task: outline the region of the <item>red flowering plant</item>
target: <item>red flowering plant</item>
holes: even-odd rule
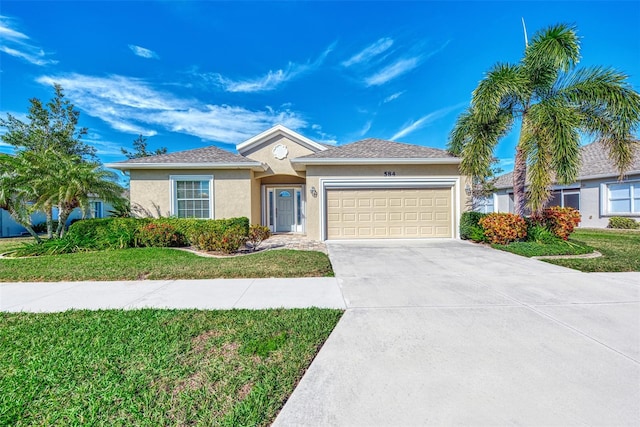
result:
[[[555,235],[563,240],[567,240],[569,236],[579,224],[581,220],[581,215],[576,209],[567,207],[566,209],[558,206],[543,209],[542,216],[542,223]]]
[[[523,240],[527,235],[527,223],[521,216],[509,213],[492,213],[480,219],[478,223],[484,231],[484,235],[490,243],[505,245],[515,241]]]

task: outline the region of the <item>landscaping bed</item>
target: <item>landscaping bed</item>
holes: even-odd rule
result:
[[[207,311],[185,310],[146,310],[72,311],[56,314],[0,313],[0,421],[0,425],[228,425],[267,425],[271,423],[340,318],[342,311],[322,309]]]

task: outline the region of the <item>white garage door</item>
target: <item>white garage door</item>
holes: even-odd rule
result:
[[[400,238],[453,237],[452,228],[452,188],[425,188],[423,189],[359,189],[355,190],[339,189],[327,189],[327,239]]]

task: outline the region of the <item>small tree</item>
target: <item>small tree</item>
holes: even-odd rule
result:
[[[37,242],[42,242],[37,233],[33,230],[30,216],[32,212],[32,207],[29,203],[35,195],[34,189],[23,173],[25,167],[22,159],[6,154],[0,154],[0,208],[8,211],[12,219],[24,227],[34,238]]]
[[[152,156],[156,155],[167,154],[167,147],[161,147],[152,151],[148,151],[147,146],[147,139],[143,135],[139,135],[133,142],[134,151],[131,152],[124,148],[121,148],[121,152],[129,159],[133,159]]]

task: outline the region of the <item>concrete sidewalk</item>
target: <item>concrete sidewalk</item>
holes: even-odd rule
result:
[[[245,308],[250,309],[315,307],[345,309],[345,303],[336,278],[297,278],[291,279],[269,278],[265,279],[163,280],[92,282],[18,283],[0,283],[0,311],[13,312],[57,312],[72,309],[126,309],[149,308],[200,309],[222,309]]]

